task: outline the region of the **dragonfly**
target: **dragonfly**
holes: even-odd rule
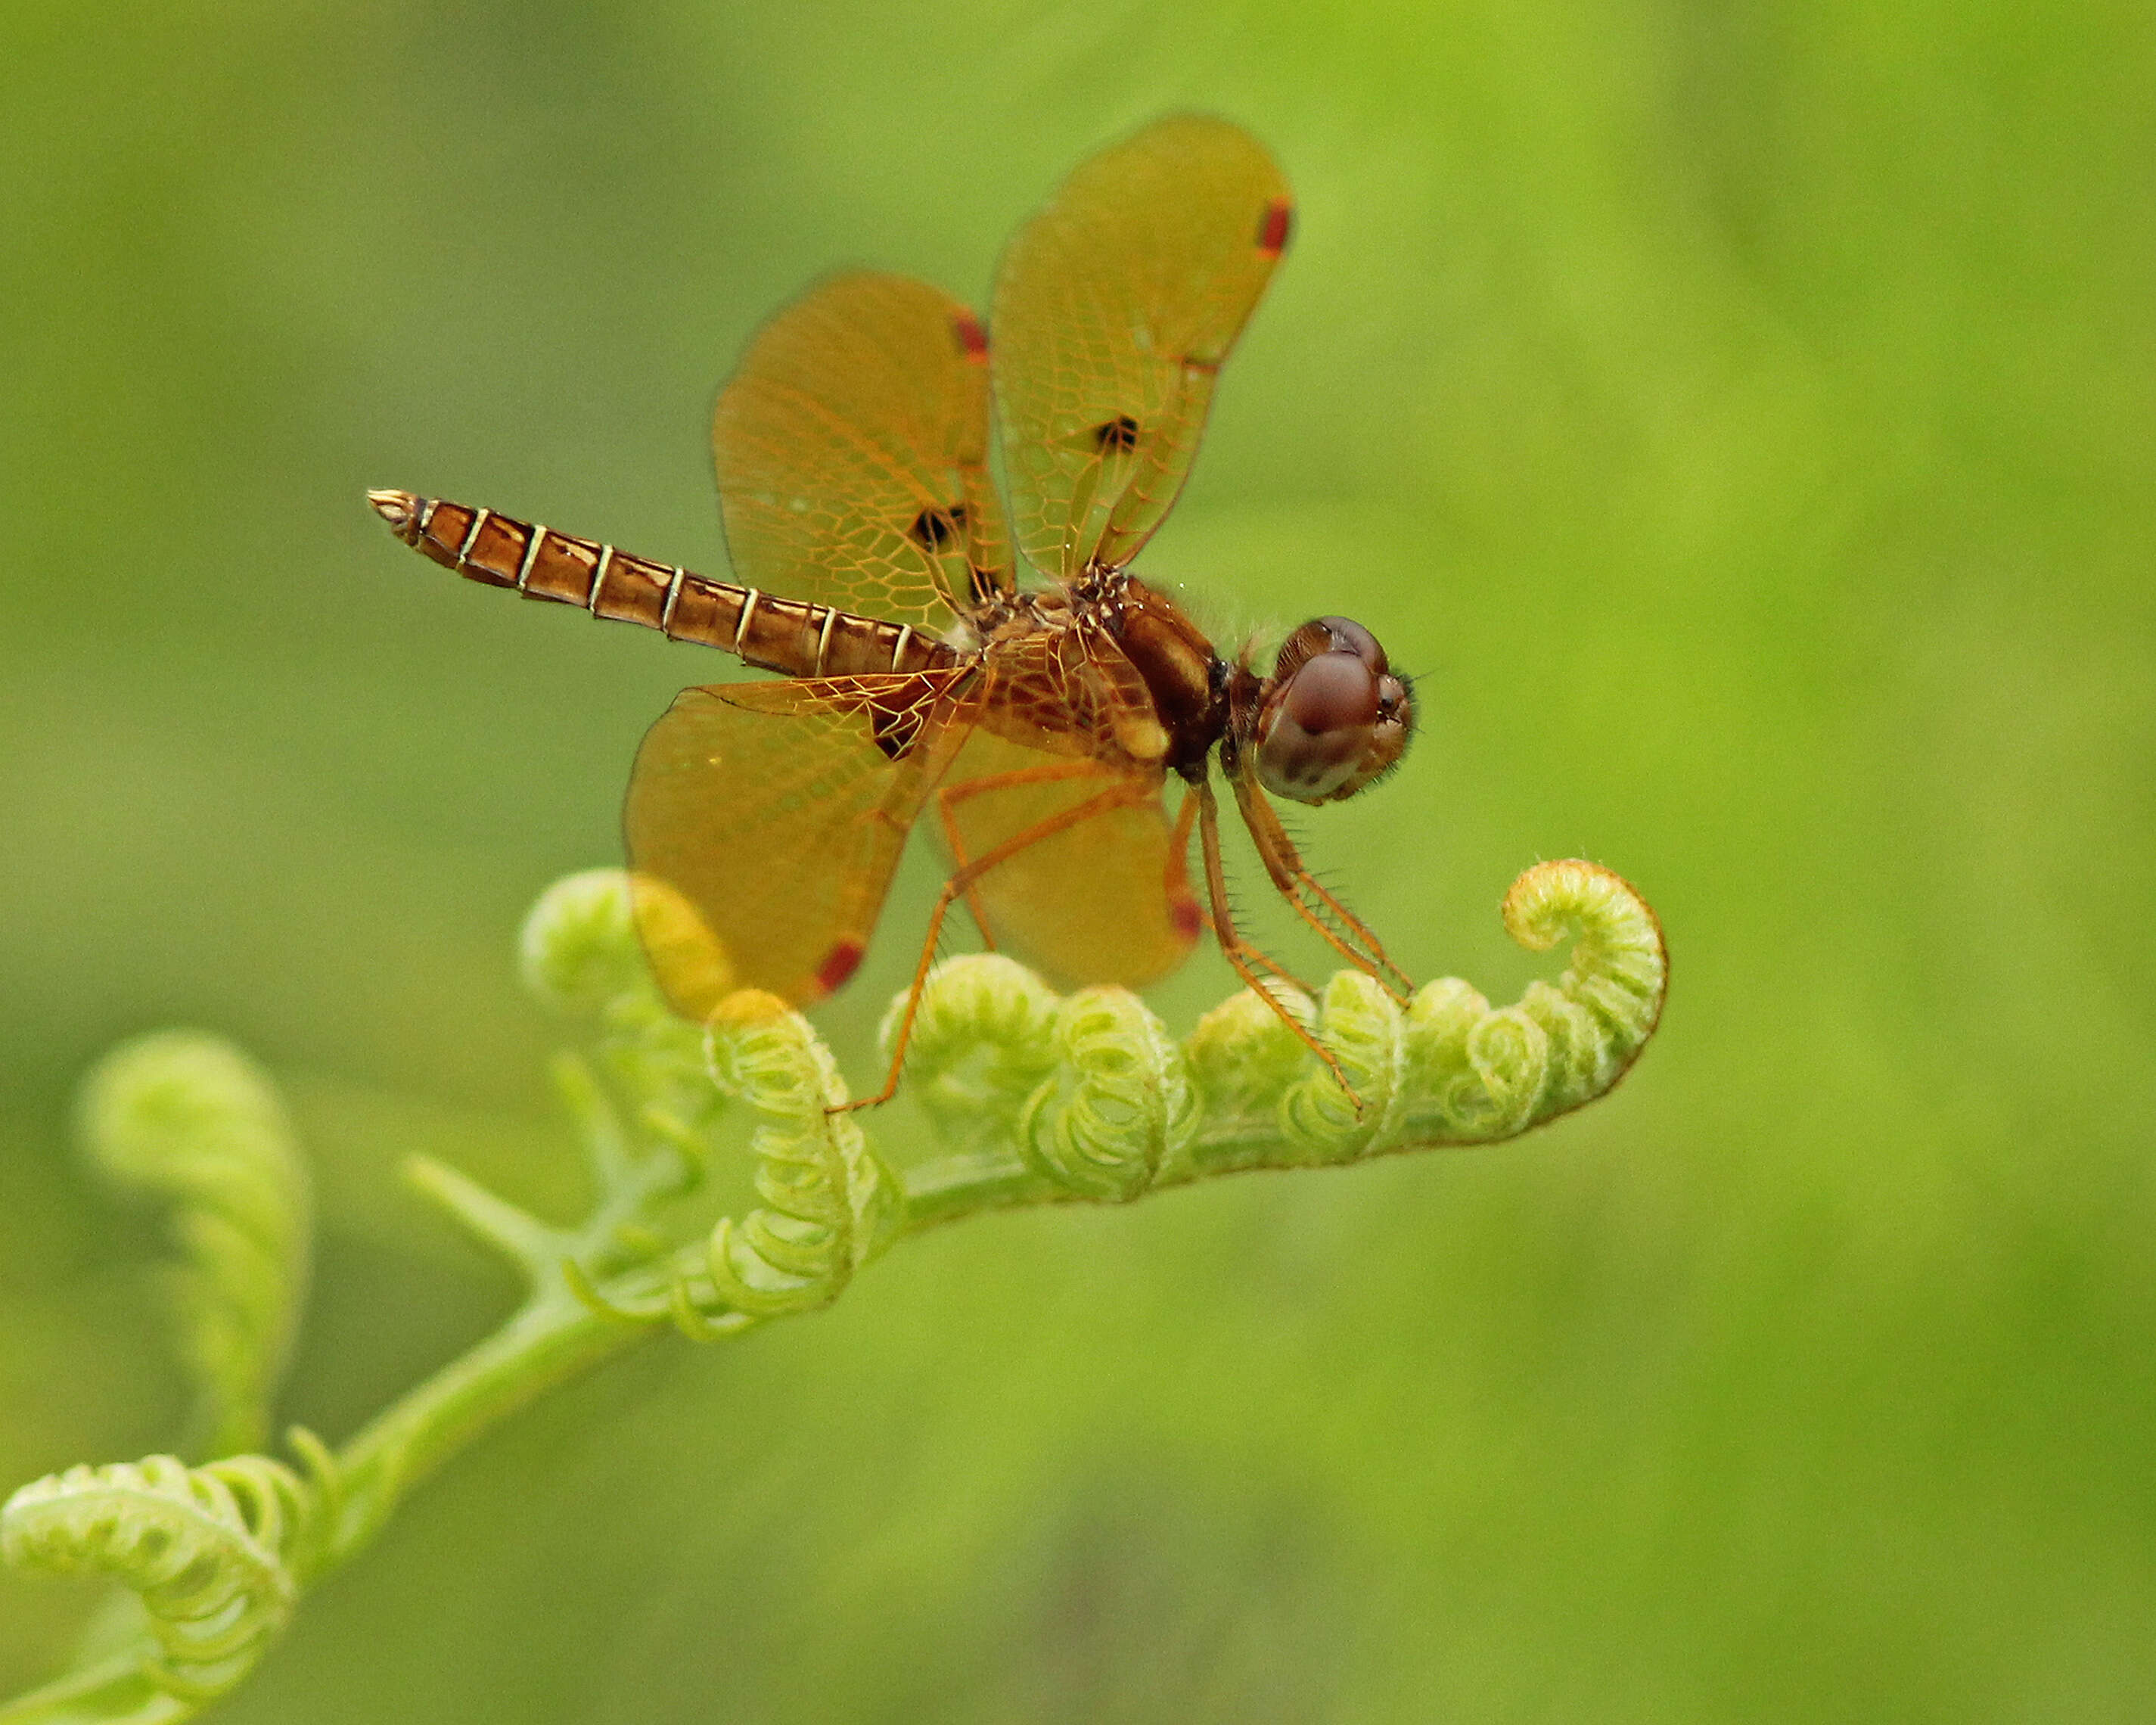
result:
[[[839,989],[861,964],[911,829],[932,821],[952,865],[929,917],[882,1091],[854,1106],[891,1098],[948,914],[963,901],[983,937],[1066,984],[1147,985],[1178,968],[1208,922],[1234,970],[1354,1095],[1340,1064],[1281,994],[1295,977],[1240,934],[1229,896],[1214,773],[1231,796],[1271,886],[1337,954],[1402,1000],[1412,985],[1371,932],[1305,865],[1270,799],[1320,805],[1357,794],[1397,768],[1415,727],[1414,693],[1369,630],[1342,616],[1318,617],[1289,633],[1267,669],[1255,642],[1224,659],[1175,600],[1131,568],[1183,489],[1225,361],[1289,243],[1293,206],[1281,172],[1256,139],[1225,120],[1185,114],[1161,120],[1084,162],[1018,233],[1000,260],[987,323],[938,288],[891,274],[852,272],[826,280],[761,329],[716,403],[712,446],[732,580],[718,580],[488,509],[386,489],[367,497],[400,540],[461,576],[721,649],[780,679],[688,687],[646,735],[635,757],[623,816],[635,925],[673,1009],[704,1021],[737,989],[756,988],[803,1008]],[[1188,875],[1194,825],[1202,865],[1204,909]],[[999,444],[1002,495],[990,473],[991,422]]]

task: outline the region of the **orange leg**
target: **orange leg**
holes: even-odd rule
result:
[[[1202,803],[1195,790],[1187,789],[1173,835],[1168,887],[1171,896],[1188,891],[1187,863],[1188,841],[1194,819]],[[1251,964],[1304,993],[1314,995],[1316,992],[1306,982],[1258,949],[1244,943],[1241,948],[1244,957]],[[1215,905],[1216,937],[1219,911],[1228,910],[1224,871]],[[1229,922],[1232,925],[1232,910],[1229,910]]]
[[[1239,778],[1234,783],[1240,810],[1271,880],[1297,913],[1342,956],[1375,980],[1399,1004],[1406,1005],[1414,984],[1386,952],[1374,934],[1308,872],[1276,814],[1254,785]],[[1337,917],[1344,935],[1311,906],[1314,897]]]
[[[1181,906],[1188,906],[1194,921],[1189,932],[1195,941],[1197,906],[1189,886],[1188,855],[1194,819],[1199,806],[1194,794],[1187,788],[1171,834],[1163,886],[1167,902],[1179,917]]]
[[[1088,758],[987,775],[938,788],[934,794],[939,822],[957,871],[963,872],[969,860],[952,813],[957,803],[989,792],[1024,785],[1061,781],[1078,778],[1108,776],[1098,763]],[[964,895],[967,907],[988,950],[995,949],[995,937],[968,885]]]
[[[1313,986],[1260,950],[1245,944],[1243,948],[1244,955],[1252,965],[1305,994],[1315,997],[1317,991]]]
[[[1277,965],[1244,942],[1235,930],[1227,901],[1224,867],[1222,862],[1217,807],[1209,782],[1201,781],[1193,788],[1192,795],[1199,799],[1199,817],[1208,888],[1216,935],[1224,954],[1250,990],[1264,1001],[1328,1069],[1359,1115],[1363,1105],[1337,1057],[1262,984],[1256,970],[1259,965],[1277,976],[1286,976]]]
[[[896,1094],[914,1022],[940,937],[942,923],[952,905],[966,892],[973,881],[1031,845],[1119,808],[1142,804],[1158,794],[1157,783],[1140,779],[1122,782],[1005,839],[957,870],[945,884],[931,916],[920,957],[896,1037],[891,1061],[885,1086],[875,1096],[848,1102],[832,1112],[880,1105]]]

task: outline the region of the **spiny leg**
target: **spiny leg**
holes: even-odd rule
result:
[[[1400,1005],[1408,1005],[1415,988],[1413,980],[1386,953],[1375,935],[1306,870],[1298,866],[1294,872],[1297,891],[1285,894],[1294,911],[1332,946],[1375,981]],[[1305,891],[1313,895],[1346,926],[1348,932],[1344,938],[1301,896]]]
[[[1199,800],[1199,817],[1207,884],[1217,937],[1223,952],[1244,982],[1327,1067],[1359,1116],[1363,1105],[1337,1058],[1262,983],[1252,961],[1281,976],[1280,968],[1242,939],[1235,929],[1227,901],[1224,866],[1222,860],[1217,809],[1209,783],[1201,780],[1194,786],[1193,793]]]
[[[1188,892],[1187,863],[1188,842],[1202,801],[1194,790],[1187,788],[1171,841],[1170,871],[1168,885],[1171,895]],[[1273,977],[1306,995],[1315,995],[1316,990],[1301,978],[1262,951],[1238,941],[1245,959]],[[1233,925],[1232,908],[1225,897],[1224,868],[1222,872],[1218,908],[1226,911],[1229,927]],[[1215,914],[1215,932],[1219,934],[1219,916]]]
[[[1333,949],[1375,980],[1399,1004],[1406,1005],[1414,987],[1411,978],[1387,955],[1376,936],[1310,873],[1275,811],[1255,785],[1238,778],[1234,788],[1245,823],[1276,887],[1297,912]],[[1346,932],[1344,935],[1311,906],[1306,892],[1337,916]]]
[[[1194,911],[1195,902],[1189,885],[1188,853],[1198,805],[1194,794],[1186,789],[1169,840],[1163,888],[1168,902],[1172,906],[1189,903]],[[1190,932],[1194,942],[1196,931],[1194,927]]]
[[[1242,949],[1246,958],[1254,966],[1304,994],[1314,997],[1317,991],[1312,985],[1257,947],[1245,944]]]
[[[1363,946],[1372,960],[1387,974],[1375,978],[1399,1001],[1404,1005],[1416,988],[1413,979],[1386,952],[1377,936],[1298,860],[1295,873],[1301,887],[1316,896],[1346,927],[1351,937]],[[1296,908],[1314,926],[1324,927],[1322,921],[1298,900]]]
[[[896,1094],[916,1017],[940,937],[941,927],[951,906],[980,877],[1030,846],[1116,809],[1143,803],[1158,793],[1156,783],[1138,780],[1120,783],[1005,839],[962,868],[945,883],[930,917],[921,952],[894,1040],[891,1062],[885,1086],[875,1096],[851,1101],[826,1111],[836,1112],[880,1105]]]

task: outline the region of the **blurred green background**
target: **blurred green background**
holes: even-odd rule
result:
[[[1422,682],[1426,735],[1397,779],[1303,829],[1407,967],[1512,995],[1536,968],[1503,942],[1496,901],[1534,858],[1588,855],[1640,883],[1670,930],[1675,986],[1660,1039],[1612,1099],[1512,1147],[1198,1189],[1122,1211],[988,1219],[895,1255],[829,1314],[715,1351],[661,1343],[555,1398],[465,1456],[321,1594],[224,1717],[235,1720],[2141,1720],[2156,1717],[2156,1036],[2148,932],[2156,898],[2156,18],[2143,4],[1635,0],[1370,5],[1046,3],[35,5],[0,16],[0,1483],[175,1443],[185,1397],[159,1335],[154,1230],[91,1191],[66,1148],[73,1080],[113,1040],[173,1021],[233,1034],[288,1082],[321,1172],[320,1286],[285,1411],[336,1438],[500,1316],[508,1286],[393,1183],[396,1156],[425,1147],[533,1194],[567,1191],[542,1075],[557,1031],[517,991],[511,943],[522,908],[558,872],[612,859],[626,762],[673,691],[725,662],[458,583],[392,543],[359,495],[378,484],[465,497],[720,572],[704,428],[713,388],[759,319],[834,266],[901,268],[979,299],[1002,238],[1091,149],[1170,108],[1227,113],[1270,142],[1301,198],[1298,242],[1230,370],[1193,487],[1144,567],[1194,586],[1223,634],[1335,610],[1366,619]],[[0,1690],[49,1674],[92,1594],[0,1576]],[[820,1020],[859,1081],[908,942],[891,934]],[[1209,952],[1155,998],[1178,1029],[1232,985]],[[916,926],[933,882],[911,866],[887,927]],[[919,1147],[902,1107],[875,1124],[902,1155]]]

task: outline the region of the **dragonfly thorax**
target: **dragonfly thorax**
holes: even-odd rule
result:
[[[1179,606],[1135,577],[1118,572],[1101,578],[1097,589],[1080,601],[1098,618],[1146,685],[1166,747],[1158,757],[1168,769],[1184,773],[1201,770],[1213,747],[1227,733],[1229,713],[1227,685],[1229,667]]]

